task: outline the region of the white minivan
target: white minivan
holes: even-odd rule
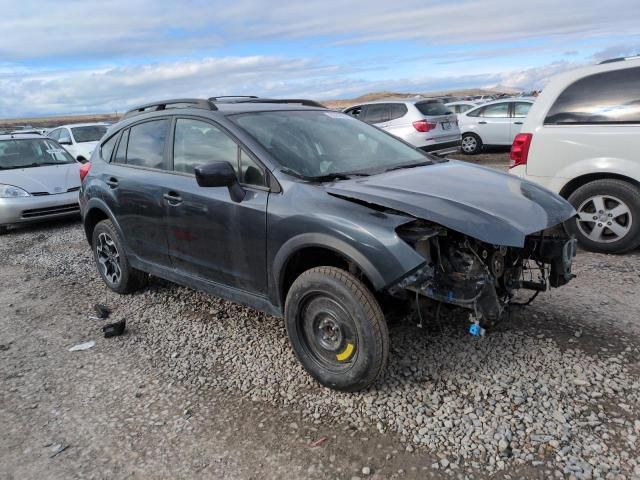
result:
[[[521,130],[514,140],[511,151],[511,173],[538,183],[568,199],[576,208],[578,215],[564,225],[574,235],[584,248],[599,252],[620,253],[640,246],[640,57],[615,60],[557,75],[549,82],[528,113]]]

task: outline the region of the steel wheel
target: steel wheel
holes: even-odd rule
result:
[[[99,267],[101,270],[104,278],[113,285],[117,285],[120,283],[122,276],[122,271],[120,265],[120,255],[114,241],[109,234],[103,232],[98,235],[98,238],[96,244],[96,254]]]
[[[315,363],[322,368],[335,373],[343,373],[351,368],[358,355],[358,342],[357,331],[354,320],[346,309],[333,298],[324,294],[315,293],[308,296],[304,301],[298,317],[299,329],[302,334],[301,343],[303,348]]]
[[[595,242],[604,243],[609,243],[621,240],[630,232],[633,222],[633,218],[629,206],[618,198],[610,195],[596,195],[585,200],[577,209],[578,213],[577,227],[583,235]]]

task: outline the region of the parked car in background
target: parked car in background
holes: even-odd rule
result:
[[[50,131],[47,136],[54,139],[61,145],[76,159],[82,163],[87,162],[91,156],[93,150],[106,131],[109,125],[101,123],[83,123],[81,124],[74,124],[61,126]]]
[[[27,134],[46,135],[46,129],[25,128],[27,129],[20,129],[9,132],[11,134]]]
[[[563,234],[551,235],[545,230],[564,221],[576,212],[565,200],[535,184],[486,168],[430,156],[386,133],[343,113],[331,111],[310,100],[232,99],[180,99],[144,105],[129,112],[105,136],[88,164],[83,165],[80,199],[86,236],[94,255],[97,270],[107,286],[118,293],[130,293],[146,284],[148,273],[283,317],[292,349],[309,374],[327,387],[347,391],[363,390],[381,376],[388,358],[390,338],[380,299],[411,304],[420,296],[469,310],[474,327],[487,326],[508,315],[509,305],[518,289],[543,290],[569,283],[576,241]]]
[[[519,132],[530,108],[534,101],[530,99],[504,99],[488,102],[459,115],[459,125],[462,136],[461,149],[465,154],[472,154],[479,153],[485,145],[490,146],[510,146],[514,138]]]
[[[6,233],[8,226],[59,217],[79,214],[78,193],[80,186],[79,170],[81,166],[55,141],[37,134],[9,134],[0,136],[0,233]]]
[[[586,249],[601,252],[621,253],[640,246],[640,57],[608,62],[564,73],[554,77],[540,94],[524,122],[521,133],[514,140],[511,152],[511,173],[541,184],[569,200],[578,212],[578,217],[567,222],[566,227]]]
[[[425,151],[444,155],[458,150],[461,139],[456,115],[439,100],[431,99],[413,99],[409,100],[384,100],[353,106],[343,110],[347,114],[380,128],[397,137]]]
[[[478,106],[482,102],[462,101],[457,101],[453,102],[444,104],[454,113],[458,114],[463,113],[472,109]]]

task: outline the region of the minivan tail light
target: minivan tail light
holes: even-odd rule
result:
[[[533,135],[530,133],[520,133],[515,136],[510,153],[510,168],[512,168],[521,165],[526,165],[527,163],[529,150]]]
[[[426,120],[419,120],[413,122],[413,125],[416,130],[416,131],[424,133],[436,128],[437,124],[436,122],[429,122]]]
[[[83,181],[86,176],[89,172],[91,168],[91,163],[89,162],[87,162],[80,167],[79,173],[81,182]]]

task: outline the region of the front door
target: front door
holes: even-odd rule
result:
[[[223,128],[216,124],[193,118],[179,118],[174,121],[172,144],[172,179],[164,194],[166,223],[170,256],[174,267],[184,272],[224,285],[259,294],[266,293],[267,276],[266,269],[266,213],[269,191],[266,185],[265,169],[253,158],[245,152]],[[214,161],[227,161],[233,165],[240,182],[247,191],[243,202],[233,202],[226,187],[199,187],[195,179],[194,167]]]
[[[481,115],[478,119],[478,132],[484,144],[491,145],[504,145],[511,144],[511,138],[510,138],[512,118],[510,118],[509,107],[509,101],[500,103],[488,105],[483,108]]]

